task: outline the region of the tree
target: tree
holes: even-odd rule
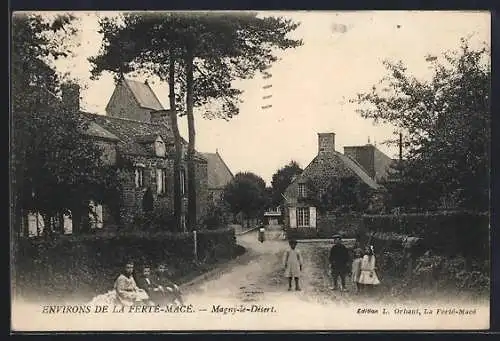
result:
[[[232,181],[227,185],[224,191],[224,199],[228,204],[233,214],[243,213],[247,219],[259,216],[263,211],[268,203],[266,187],[265,182],[262,178],[255,174],[250,172],[237,173]]]
[[[102,151],[92,140],[82,137],[82,132],[88,126],[79,112],[75,112],[61,101],[58,95],[61,87],[61,80],[50,62],[51,58],[59,58],[68,55],[71,45],[66,44],[68,37],[75,32],[72,23],[73,17],[66,15],[58,16],[51,20],[47,20],[38,15],[17,14],[13,17],[12,58],[12,117],[13,121],[11,162],[13,171],[12,180],[16,221],[14,225],[17,235],[20,231],[21,225],[19,220],[23,212],[30,211],[40,212],[47,223],[60,214],[72,212],[75,233],[78,228],[78,219],[88,208],[89,200],[103,201],[117,185],[114,181],[114,170],[103,166],[101,159]],[[48,225],[46,232],[51,232]]]
[[[271,183],[272,187],[272,204],[276,206],[283,202],[283,198],[282,196],[287,188],[291,183],[294,177],[302,173],[302,169],[297,162],[292,160],[286,165],[278,170],[273,174]]]
[[[194,107],[206,105],[221,100],[222,109],[205,113],[206,118],[220,117],[228,119],[238,114],[239,97],[242,92],[232,87],[232,81],[238,78],[248,79],[253,77],[256,71],[262,71],[278,58],[274,54],[275,49],[287,49],[299,46],[301,41],[285,38],[289,32],[295,30],[298,25],[282,18],[260,18],[254,13],[191,13],[173,12],[149,14],[142,13],[128,14],[124,17],[124,25],[106,23],[104,33],[106,42],[100,55],[93,60],[97,71],[109,69],[109,63],[116,70],[116,59],[128,58],[129,65],[136,61],[141,66],[145,61],[133,57],[138,50],[144,55],[149,56],[147,62],[154,65],[161,74],[162,68],[162,58],[169,52],[176,57],[176,62],[183,66],[183,72],[178,74],[179,89],[178,98],[185,96],[185,113],[187,117],[189,138],[187,155],[188,173],[188,224],[191,230],[195,228],[196,220],[196,184],[194,159],[195,151],[195,130]]]
[[[361,213],[366,211],[369,205],[371,197],[373,193],[366,184],[356,177],[351,176],[349,177],[331,177],[327,179],[320,179],[311,178],[306,184],[309,194],[304,200],[308,200],[312,205],[317,207],[322,212],[330,211],[340,213],[347,213],[356,212]]]
[[[93,67],[91,71],[93,80],[98,78],[104,70],[114,73],[116,82],[121,80],[126,73],[135,72],[157,76],[160,80],[169,82],[169,114],[170,126],[172,130],[175,150],[174,155],[174,217],[177,230],[182,230],[182,204],[181,181],[181,170],[183,143],[178,126],[179,97],[176,93],[176,83],[178,75],[181,71],[180,56],[179,49],[173,42],[174,37],[167,33],[169,26],[151,17],[138,14],[128,14],[123,16],[121,23],[117,18],[104,18],[100,20],[100,32],[103,36],[103,47],[98,55],[89,59]]]
[[[409,74],[406,67],[401,63],[385,62],[389,75],[369,92],[360,94],[354,101],[360,105],[359,113],[365,118],[392,124],[405,132],[404,146],[406,155],[396,177],[391,179],[394,186],[407,189],[407,197],[415,198],[412,203],[403,203],[421,209],[426,209],[446,206],[454,197],[457,201],[452,206],[477,210],[487,210],[489,206],[490,122],[490,90],[491,74],[488,48],[471,49],[469,39],[462,39],[460,48],[456,51],[448,51],[440,58],[433,56],[426,57],[433,74],[431,80],[421,80]]]

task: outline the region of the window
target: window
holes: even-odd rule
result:
[[[158,194],[162,194],[166,193],[167,174],[165,169],[157,169],[157,192]]]
[[[298,186],[298,197],[303,198],[305,198],[307,193],[306,189],[306,185],[302,183],[299,183]]]
[[[186,183],[186,174],[185,169],[181,169],[180,172],[180,189],[181,195],[184,195],[186,191],[187,186]]]
[[[135,168],[135,186],[136,188],[140,188],[144,187],[144,168],[140,167],[136,167],[138,168]]]
[[[296,209],[296,213],[297,225],[299,227],[306,227],[310,226],[310,220],[309,207],[300,207]]]

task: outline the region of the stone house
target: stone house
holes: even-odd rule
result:
[[[284,193],[285,201],[284,223],[287,228],[305,230],[313,235],[321,235],[326,231],[330,232],[346,229],[345,225],[350,223],[351,219],[346,219],[331,210],[320,210],[313,197],[319,193],[311,193],[310,184],[312,183],[320,194],[324,194],[331,179],[351,179],[356,183],[367,187],[374,195],[383,188],[376,181],[377,174],[372,170],[376,168],[371,163],[375,158],[363,158],[375,149],[366,147],[366,153],[364,146],[358,149],[351,146],[347,155],[335,150],[335,133],[318,133],[318,153],[302,173],[294,178]],[[361,163],[356,159],[361,156]],[[360,150],[359,154],[354,153]],[[367,202],[371,199],[367,197]],[[383,173],[378,175],[382,177]]]
[[[358,162],[372,179],[379,183],[387,177],[390,168],[397,160],[391,158],[381,151],[375,146],[369,143],[362,146],[344,146],[344,155],[348,156]]]
[[[133,224],[135,219],[143,213],[143,205],[148,189],[152,195],[154,207],[173,214],[173,186],[174,174],[173,170],[175,146],[168,111],[164,109],[149,84],[123,79],[116,87],[106,108],[108,114],[100,115],[80,111],[80,93],[78,85],[67,86],[63,87],[63,103],[74,111],[79,112],[88,124],[88,129],[81,133],[102,147],[104,164],[117,167],[122,188],[119,212],[113,211],[109,206],[92,203],[93,213],[88,217],[93,227],[98,228],[117,223],[113,217],[120,216],[120,224],[127,225]],[[207,161],[197,151],[195,155],[197,196],[197,218],[202,218],[206,211],[208,196]],[[183,140],[183,158],[180,175],[182,198],[183,196],[182,221],[185,226],[187,210],[187,177],[186,158],[187,142]],[[32,214],[25,219],[27,227],[31,233],[42,230],[44,224],[39,215]],[[66,217],[64,221],[65,231],[71,234],[72,224]]]
[[[281,207],[277,206],[278,207],[272,207],[266,210],[263,215],[263,223],[266,225],[281,225],[283,221],[283,219]]]
[[[230,169],[217,150],[215,153],[201,153],[202,157],[207,160],[208,194],[208,201],[214,204],[220,203],[223,199],[223,193],[226,186],[228,184],[233,180],[234,176]]]

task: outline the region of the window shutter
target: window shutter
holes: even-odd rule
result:
[[[291,228],[295,228],[297,227],[296,214],[296,208],[294,207],[289,210],[290,226]]]
[[[37,215],[32,213],[28,213],[27,217],[28,223],[28,230],[29,236],[32,236],[37,235],[38,231],[38,226],[37,228],[38,222]]]
[[[163,184],[162,188],[162,192],[165,193],[167,192],[167,173],[165,169],[163,169],[162,172],[162,184]]]
[[[310,207],[309,210],[310,224],[309,222],[310,227],[316,227],[316,207]]]
[[[157,193],[160,194],[161,194],[162,184],[162,178],[161,169],[156,169],[157,179]]]
[[[97,204],[95,207],[96,221],[96,227],[98,228],[102,228],[103,226],[103,209],[101,204]]]
[[[65,214],[63,215],[63,219],[64,233],[71,234],[72,232],[72,220],[69,215]]]
[[[95,205],[93,201],[90,201],[89,204],[89,221],[91,228],[95,228],[97,220],[95,215],[96,213],[96,209]]]

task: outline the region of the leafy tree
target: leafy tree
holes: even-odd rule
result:
[[[105,38],[104,50],[93,61],[96,73],[106,70],[125,71],[148,64],[160,76],[165,73],[165,55],[175,56],[175,60],[182,69],[177,75],[177,81],[179,85],[178,98],[185,98],[184,112],[187,116],[189,140],[187,153],[188,175],[188,225],[192,230],[196,221],[196,186],[194,157],[195,151],[195,130],[194,107],[217,103],[221,103],[221,110],[206,111],[204,117],[229,119],[237,114],[241,91],[232,87],[232,81],[238,78],[248,79],[253,77],[256,71],[262,71],[278,58],[274,54],[275,49],[287,49],[299,46],[301,41],[285,38],[289,32],[295,30],[298,25],[288,20],[273,17],[259,18],[256,13],[191,13],[173,12],[149,14],[141,13],[125,14],[122,24],[108,20],[101,25]],[[141,58],[136,58],[138,50]]]
[[[268,203],[268,199],[265,182],[262,178],[255,174],[250,172],[237,173],[232,181],[227,185],[224,191],[224,199],[228,204],[233,214],[243,213],[246,218],[254,218],[262,214]]]
[[[297,162],[293,160],[288,164],[278,170],[273,174],[271,183],[272,187],[272,204],[276,206],[283,202],[283,195],[286,189],[291,183],[293,178],[298,175],[302,173],[302,169]]]
[[[418,209],[429,209],[446,206],[458,207],[477,210],[487,210],[489,205],[490,125],[490,90],[491,74],[488,48],[471,49],[469,39],[462,39],[460,48],[456,51],[450,51],[443,54],[442,59],[432,55],[426,57],[433,74],[431,80],[421,80],[409,74],[406,67],[401,63],[385,62],[389,75],[369,92],[360,94],[354,102],[360,104],[359,112],[362,117],[392,124],[404,131],[405,158],[388,185],[405,192],[404,198],[414,198],[413,202],[400,202],[401,205],[412,206]]]
[[[51,63],[51,59],[67,56],[72,45],[67,43],[67,38],[75,31],[72,25],[73,18],[68,15],[60,15],[49,21],[39,15],[15,14],[12,23],[12,116],[13,122],[11,159],[13,198],[16,220],[13,225],[19,234],[21,228],[20,219],[23,212],[30,211],[40,212],[47,224],[51,218],[70,211],[74,222],[74,232],[78,230],[79,217],[88,211],[89,200],[102,201],[108,199],[118,185],[114,180],[115,170],[104,167],[101,158],[102,151],[93,141],[83,138],[81,133],[86,127],[86,123],[80,115],[62,103],[58,95],[61,80]],[[49,226],[46,231],[51,231]]]
[[[322,179],[320,184],[315,178],[311,179],[305,184],[309,194],[304,200],[308,200],[311,204],[315,206],[322,212],[331,211],[329,212],[346,213],[356,212],[360,213],[365,212],[368,208],[370,203],[370,199],[373,193],[367,185],[355,177],[332,177],[328,179]]]
[[[178,47],[172,43],[173,35],[167,33],[169,27],[150,16],[145,16],[141,14],[125,14],[121,20],[114,18],[104,18],[100,20],[100,32],[103,36],[103,47],[98,55],[89,59],[93,67],[91,72],[94,79],[99,77],[103,71],[109,71],[115,74],[115,81],[120,81],[126,73],[135,72],[157,76],[160,80],[169,82],[169,120],[173,135],[175,152],[174,157],[174,217],[177,230],[182,230],[182,204],[181,181],[181,170],[183,143],[178,126],[178,117],[180,97],[176,93],[176,83],[179,73],[182,72],[181,57]]]

